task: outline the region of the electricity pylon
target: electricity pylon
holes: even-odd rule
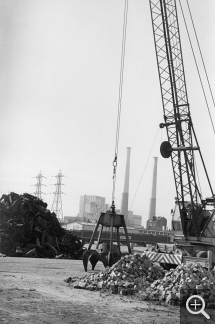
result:
[[[43,176],[41,172],[41,169],[40,172],[36,177],[33,177],[37,179],[37,184],[35,185],[36,187],[36,192],[35,190],[34,195],[40,199],[42,199],[41,195],[44,194],[46,194],[41,191],[41,186],[45,186],[46,185],[42,184],[42,178],[47,178]]]
[[[60,169],[60,172],[55,176],[57,179],[57,183],[53,185],[57,186],[56,187],[56,189],[54,193],[55,194],[51,210],[53,212],[56,214],[57,218],[63,220],[63,216],[62,201],[61,194],[65,194],[61,191],[61,186],[65,184],[62,183],[62,177],[64,177],[64,174],[63,176]]]

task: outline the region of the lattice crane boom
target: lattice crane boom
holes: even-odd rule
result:
[[[176,0],[149,0],[150,5],[152,24],[160,85],[163,108],[164,123],[159,124],[161,128],[166,128],[168,141],[161,143],[161,155],[166,158],[171,157],[172,166],[174,177],[178,204],[179,202],[182,226],[185,237],[192,234],[199,238],[201,231],[201,215],[202,211],[209,202],[209,200],[203,200],[196,181],[194,153],[195,150],[199,151],[206,174],[207,179],[213,196],[213,192],[198,143],[191,118],[185,76],[180,36],[177,11]]]

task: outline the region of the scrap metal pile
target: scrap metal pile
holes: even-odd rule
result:
[[[115,264],[111,267],[104,270],[96,274],[90,274],[80,278],[69,278],[64,281],[71,283],[72,281],[74,288],[80,288],[92,290],[104,290],[108,289],[114,293],[118,293],[122,295],[135,295],[142,300],[154,302],[161,304],[167,304],[180,306],[185,304],[190,295],[200,294],[204,299],[208,308],[215,308],[215,270],[209,271],[199,264],[182,264],[169,271],[165,270],[151,261],[144,253],[142,255],[138,254],[124,256]]]
[[[77,259],[81,258],[84,251],[83,247],[84,243],[76,236],[73,235],[61,227],[55,213],[51,213],[47,208],[47,203],[36,197],[26,193],[19,195],[13,192],[8,195],[3,195],[0,199],[0,254],[8,256],[37,257],[54,258],[73,258]]]

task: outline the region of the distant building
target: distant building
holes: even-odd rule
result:
[[[105,212],[108,208],[108,204],[105,203],[105,198],[103,197],[92,195],[84,195],[80,197],[79,208],[79,214],[80,220],[82,220],[84,222],[96,222],[98,219],[101,212]]]
[[[159,217],[153,216],[152,219],[147,220],[147,226],[146,224],[147,229],[150,229],[160,231],[164,230],[165,232],[167,229],[167,219],[164,217]]]
[[[92,223],[84,222],[78,222],[76,221],[65,225],[65,228],[68,230],[88,230],[93,231],[95,228],[96,224]]]
[[[79,216],[64,216],[64,218],[63,222],[66,223],[70,223],[76,221],[80,220],[79,219]]]
[[[129,226],[132,226],[136,228],[137,227],[141,226],[142,221],[142,217],[141,215],[137,215],[133,214],[133,216],[131,220],[129,220]]]
[[[127,220],[125,218],[126,224],[126,226],[130,226],[136,228],[136,227],[140,227],[142,222],[142,217],[141,215],[137,215],[133,214],[133,211],[128,211],[128,215]],[[118,209],[116,209],[116,213],[120,214],[120,210]]]
[[[75,231],[83,231],[81,230],[89,231],[93,231],[95,229],[96,225],[95,223],[84,222],[80,222],[76,221],[75,222],[67,224],[65,224],[62,226],[68,230]],[[137,233],[139,232],[134,229],[136,228],[131,227],[127,227],[127,229],[129,232],[133,231],[133,232]],[[110,227],[105,227],[104,225],[104,229],[103,232],[110,232]],[[119,231],[120,233],[124,233],[124,229],[122,228],[120,228]],[[101,224],[100,226],[99,224],[99,230],[100,228]]]

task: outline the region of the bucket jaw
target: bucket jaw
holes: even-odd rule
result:
[[[120,243],[120,233],[119,228],[124,228],[125,235],[129,253],[131,254],[131,250],[128,235],[124,218],[124,215],[117,214],[115,211],[115,206],[113,202],[110,210],[104,213],[102,212],[96,225],[91,238],[87,250],[83,254],[83,263],[85,271],[87,271],[88,260],[90,260],[92,267],[93,271],[98,261],[102,262],[105,268],[108,266],[110,267],[115,263],[121,258]],[[110,236],[109,243],[105,242],[101,243],[103,241],[102,236],[103,231],[103,227],[109,228]],[[95,249],[91,250],[91,247],[96,238],[97,240]],[[96,237],[97,231],[100,225],[98,237]],[[116,240],[117,246],[113,245]],[[115,227],[115,233],[112,231]]]
[[[101,261],[106,269],[107,265],[108,267],[108,262],[107,258],[103,255],[101,255],[98,251],[94,250],[89,250],[91,251],[86,250],[83,254],[83,263],[85,271],[87,272],[88,261],[90,261],[92,268],[93,271],[98,261]]]

